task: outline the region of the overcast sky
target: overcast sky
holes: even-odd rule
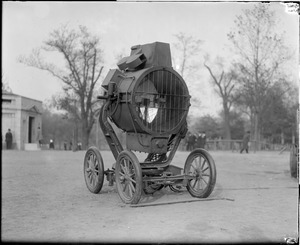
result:
[[[228,48],[227,34],[234,25],[234,19],[237,14],[241,14],[242,8],[250,8],[254,3],[243,3],[173,2],[59,2],[3,2],[2,29],[2,73],[14,93],[24,96],[43,101],[61,90],[61,83],[46,72],[31,68],[17,62],[17,58],[21,55],[29,55],[33,49],[41,46],[48,37],[50,32],[66,23],[71,27],[77,28],[79,24],[87,27],[91,33],[99,36],[104,50],[105,69],[103,76],[107,73],[108,69],[115,67],[115,55],[123,51],[129,55],[131,45],[150,43],[157,41],[172,43],[176,42],[175,34],[182,32],[204,41],[202,48],[203,52],[207,52],[213,57],[220,55],[226,56]],[[294,51],[298,50],[299,40],[299,23],[297,14],[288,14],[284,5],[277,3],[271,3],[272,8],[276,11],[282,21],[280,27],[286,31],[286,41]],[[215,114],[220,108],[220,101],[215,97],[212,89],[209,84],[207,71],[202,67],[198,69],[200,73],[198,94],[201,101],[201,114],[211,113]]]

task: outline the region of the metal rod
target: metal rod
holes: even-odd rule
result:
[[[166,202],[150,203],[138,204],[131,204],[130,207],[147,207],[151,206],[168,205],[173,204],[186,203],[191,202],[208,201],[213,201],[222,200],[231,201],[235,201],[235,199],[227,198],[193,198],[195,199],[182,200],[178,201]]]
[[[189,180],[196,179],[196,176],[186,175],[188,174],[182,174],[184,175],[179,175],[163,176],[159,176],[155,177],[157,176],[149,177],[143,177],[143,181],[167,181],[174,180],[172,181],[177,180]]]

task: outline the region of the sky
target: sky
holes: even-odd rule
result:
[[[41,1],[35,2],[3,2],[2,19],[2,75],[14,93],[23,96],[43,101],[49,100],[51,96],[61,91],[62,83],[48,73],[25,65],[18,62],[18,58],[22,55],[29,56],[33,49],[41,47],[44,41],[49,37],[49,33],[65,24],[75,29],[80,25],[86,26],[90,32],[100,37],[101,46],[104,51],[104,64],[103,79],[109,70],[116,67],[116,55],[122,53],[129,55],[131,46],[159,41],[172,44],[176,42],[175,34],[182,32],[204,41],[201,49],[204,57],[206,52],[212,57],[219,55],[229,59],[229,43],[227,39],[227,34],[234,26],[234,19],[243,9],[252,7],[254,2],[243,3],[235,2],[128,2],[46,2]],[[193,105],[193,113],[197,115],[211,114],[216,116],[221,107],[221,101],[215,94],[209,82],[209,74],[203,67],[199,67],[198,71],[196,87],[189,88],[191,95],[200,98],[200,104]],[[287,13],[285,5],[278,3],[271,3],[271,8],[275,10],[281,20],[280,28],[286,32],[286,42],[296,52],[299,48],[299,17],[295,14]],[[56,56],[55,64],[63,64],[61,59]],[[292,70],[298,69],[298,60],[296,59],[295,66],[291,67]],[[295,82],[299,77],[299,72],[295,72]]]

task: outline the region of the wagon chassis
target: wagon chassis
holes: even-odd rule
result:
[[[203,198],[208,197],[213,190],[216,180],[216,171],[214,161],[205,149],[197,149],[191,152],[186,160],[184,169],[170,164],[179,145],[182,135],[185,135],[184,126],[182,132],[171,140],[169,147],[169,153],[151,157],[150,153],[144,162],[138,162],[140,182],[135,182],[136,186],[132,187],[132,181],[128,185],[131,193],[136,191],[138,185],[140,190],[136,197],[129,198],[121,193],[127,187],[117,188],[118,193],[124,203],[137,204],[140,198],[142,191],[146,194],[152,194],[160,189],[168,187],[175,192],[180,192],[187,189],[193,197]],[[116,181],[117,172],[115,166],[110,169],[104,170],[102,157],[99,151],[96,147],[91,147],[87,152],[85,158],[84,170],[86,183],[89,190],[94,193],[99,193],[103,185],[104,175],[109,183],[109,186],[113,186]],[[117,162],[121,154],[126,156],[129,154],[138,161],[134,154],[130,151],[124,150],[109,121],[107,113],[111,102],[108,100],[100,110],[99,121],[100,126],[105,136],[111,150]],[[90,168],[86,165],[91,153],[95,160],[94,165],[94,175],[90,174]],[[195,167],[192,165],[193,159],[198,157],[204,160]],[[201,180],[206,187],[202,189],[197,189],[197,186],[201,185]],[[122,181],[128,181],[124,179],[119,182],[119,186],[122,185]],[[205,176],[209,177],[207,181],[203,178]],[[208,170],[209,174],[203,173]],[[98,98],[103,100],[103,97]],[[92,181],[91,175],[94,178]]]
[[[156,184],[160,184],[166,186],[173,184],[179,184],[179,180],[183,186],[186,186],[188,180],[194,179],[197,177],[184,174],[178,174],[182,169],[174,166],[170,164],[178,147],[180,142],[180,138],[176,138],[175,143],[169,148],[172,148],[170,152],[168,157],[163,161],[155,161],[154,162],[147,161],[140,163],[142,168],[143,180],[144,183],[151,182],[155,182]],[[101,108],[99,119],[99,123],[109,145],[111,151],[116,159],[123,150],[123,148],[112,127],[108,120],[108,109],[111,104],[110,100]],[[111,187],[115,180],[115,168],[111,169],[107,169],[104,173],[108,182]],[[107,99],[107,97],[99,96],[98,95],[98,99]],[[150,176],[148,175],[158,174],[161,176]],[[177,175],[173,175],[174,173],[174,168]],[[165,169],[169,169],[171,171],[166,171]],[[183,132],[184,135],[187,132]]]
[[[139,202],[142,193],[151,194],[165,187],[170,187],[174,192],[182,191],[185,187],[193,197],[204,198],[209,196],[214,188],[216,180],[216,167],[213,159],[205,149],[196,149],[189,154],[185,162],[183,169],[170,164],[181,141],[187,133],[187,124],[186,119],[190,103],[190,97],[187,86],[183,79],[172,67],[171,57],[169,44],[157,42],[150,44],[132,46],[130,56],[122,58],[117,64],[119,68],[110,70],[101,85],[106,91],[103,96],[98,96],[98,100],[105,100],[101,108],[98,121],[110,149],[116,161],[111,169],[104,170],[103,160],[100,152],[97,147],[92,146],[87,150],[84,160],[84,176],[87,187],[92,193],[99,193],[102,188],[105,175],[110,187],[116,182],[116,188],[119,196],[124,203],[135,204]],[[126,133],[126,150],[121,144],[113,128],[112,122]],[[140,161],[132,151],[149,153],[144,161]]]

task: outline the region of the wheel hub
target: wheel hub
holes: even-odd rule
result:
[[[200,169],[196,169],[195,176],[197,180],[198,180],[202,178],[202,171]]]
[[[91,170],[93,174],[97,174],[96,170],[96,166],[92,165],[91,168]]]
[[[131,179],[130,178],[129,174],[125,173],[124,176],[121,176],[120,179],[122,183],[127,182]]]

